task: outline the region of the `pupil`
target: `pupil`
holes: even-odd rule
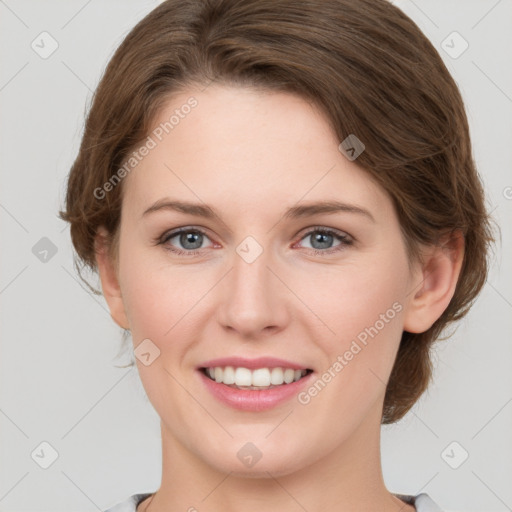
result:
[[[332,243],[333,235],[328,234],[324,233],[317,233],[316,235],[312,235],[312,239],[314,243],[312,243],[313,248],[317,249],[321,249],[328,248],[331,243]],[[320,246],[316,248],[315,243],[319,242]]]
[[[197,249],[201,247],[202,243],[202,235],[199,233],[193,233],[190,232],[186,233],[182,233],[180,237],[180,242],[182,246],[188,249]],[[187,245],[191,242],[192,246]]]
[[[201,247],[202,243],[202,233],[193,233],[189,232],[187,233],[182,233],[180,237],[180,243],[188,249],[197,249]],[[311,235],[312,241],[312,246],[317,249],[324,249],[329,247],[333,240],[333,235],[328,234],[324,233],[316,233],[315,235]],[[190,243],[192,246],[187,245]]]

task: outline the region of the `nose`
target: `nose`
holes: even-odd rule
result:
[[[254,340],[279,332],[285,328],[291,317],[289,308],[290,294],[274,265],[269,251],[264,250],[253,262],[236,253],[233,258],[233,267],[222,282],[219,307],[217,313],[219,322],[225,330],[236,332],[241,338]]]

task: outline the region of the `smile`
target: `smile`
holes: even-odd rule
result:
[[[203,362],[200,366],[196,367],[200,379],[210,396],[219,403],[230,408],[244,411],[261,412],[288,402],[294,398],[305,388],[315,375],[315,371],[298,363],[272,357],[262,357],[254,359],[249,359],[241,357],[228,357]]]
[[[224,366],[226,367],[216,366],[214,367],[202,368],[203,373],[210,379],[236,389],[253,390],[258,390],[271,389],[284,384],[290,384],[298,381],[312,371],[311,370],[303,369],[284,368],[282,367],[250,369],[243,367]]]

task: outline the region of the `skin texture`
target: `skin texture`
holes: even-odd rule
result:
[[[193,88],[173,96],[154,122],[155,128],[193,95],[199,103],[125,178],[117,267],[109,257],[102,228],[97,235],[97,261],[104,293],[114,321],[132,332],[134,347],[147,337],[160,349],[160,356],[147,367],[137,360],[140,377],[150,400],[161,419],[163,464],[161,488],[139,507],[139,511],[189,510],[191,506],[202,512],[250,512],[258,510],[307,511],[411,511],[415,509],[392,495],[383,484],[380,457],[380,422],[385,389],[403,329],[418,333],[428,329],[448,305],[454,291],[463,256],[462,239],[455,237],[447,242],[445,248],[425,247],[423,262],[409,264],[399,223],[390,198],[354,161],[349,161],[338,149],[339,142],[324,117],[311,103],[291,94],[212,85],[203,91]],[[195,368],[208,359],[229,356],[285,358],[312,369],[319,378],[367,327],[373,326],[395,304],[401,309],[306,406],[295,398],[264,412],[237,411],[219,402],[208,392]],[[332,199],[367,209],[373,220],[360,213],[340,212],[288,220],[283,215],[288,207]],[[143,216],[144,210],[163,198],[211,205],[219,216],[211,219],[164,209]],[[161,236],[179,227],[200,228],[207,233],[195,256],[174,254],[169,248],[186,251],[178,235],[158,245]],[[249,235],[264,249],[252,264],[240,257],[235,248]],[[346,235],[351,245],[333,237],[322,249],[310,234],[314,227],[326,227]],[[263,455],[250,469],[240,462],[236,452],[251,441]]]

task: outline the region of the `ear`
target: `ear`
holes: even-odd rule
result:
[[[464,254],[464,238],[459,229],[442,237],[439,244],[424,248],[422,255],[422,262],[417,264],[417,268],[413,275],[413,288],[410,293],[411,297],[404,318],[404,330],[413,333],[421,333],[427,331],[442,314],[448,306],[454,294],[462,265]]]
[[[116,268],[109,252],[108,235],[108,231],[102,226],[100,226],[95,237],[95,247],[96,261],[99,273],[104,296],[109,308],[112,319],[123,329],[129,329],[129,324],[122,297]]]

